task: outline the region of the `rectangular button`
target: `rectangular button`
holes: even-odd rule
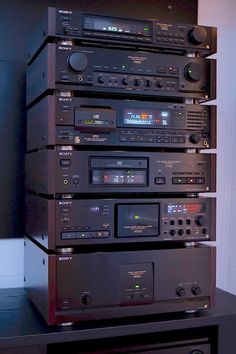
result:
[[[165,177],[155,177],[155,184],[165,184]]]
[[[60,162],[60,166],[70,166],[71,164],[71,160],[69,159],[61,159]]]
[[[93,238],[95,237],[95,233],[90,231],[89,232],[85,231],[83,233],[83,231],[81,232],[77,232],[77,239],[86,239]]]
[[[170,66],[168,70],[170,74],[178,74],[178,68],[171,67]]]
[[[95,234],[97,238],[106,238],[110,236],[109,233],[109,231],[97,231]]]
[[[196,184],[196,180],[195,177],[189,177],[191,178],[187,178],[187,184]]]
[[[185,177],[175,177],[173,178],[172,179],[172,183],[175,184],[187,184],[187,178]]]
[[[62,73],[60,75],[60,79],[65,81],[69,81],[69,75]]]
[[[205,184],[205,178],[203,177],[196,177],[196,184]]]
[[[167,68],[164,66],[159,66],[157,70],[158,73],[166,73]]]
[[[74,232],[62,232],[61,235],[61,239],[66,240],[71,239],[75,239],[77,238],[76,235],[78,233]]]

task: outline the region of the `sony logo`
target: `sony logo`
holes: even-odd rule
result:
[[[61,50],[72,50],[72,47],[68,46],[59,46],[58,49]]]
[[[59,203],[57,204],[62,205],[72,205],[72,202],[70,201],[59,201]]]
[[[59,9],[59,13],[66,14],[72,14],[72,11],[60,10]]]
[[[60,96],[59,101],[71,102],[72,100],[72,98],[69,98],[61,97]]]
[[[72,152],[59,152],[59,155],[62,156],[72,156]]]
[[[59,261],[68,261],[72,260],[72,256],[61,256],[57,259],[59,259]]]

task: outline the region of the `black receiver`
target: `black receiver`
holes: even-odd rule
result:
[[[67,193],[80,194],[101,194],[105,193],[109,194],[144,193],[173,193],[178,192],[182,193],[205,192],[214,192],[216,185],[215,169],[216,167],[216,155],[212,154],[148,152],[136,152],[86,151],[42,150],[30,153],[26,156],[27,184],[26,188],[30,191],[42,194],[49,194],[54,195]]]
[[[190,52],[196,52],[203,56],[214,54],[216,51],[216,28],[204,26],[179,23],[166,23],[158,19],[154,20],[150,19],[140,19],[121,17],[107,16],[55,8],[48,8],[38,28],[34,31],[29,45],[28,58],[30,62],[38,50],[47,40],[58,39],[68,39],[80,42],[90,42],[100,44],[123,46],[127,46],[137,48],[145,48],[151,50],[176,52],[180,54]]]
[[[139,51],[113,49],[64,45],[49,43],[43,50],[32,64],[28,66],[27,75],[27,103],[28,105],[51,90],[74,90],[84,94],[97,94],[122,96],[127,98],[144,97],[154,98],[161,97],[182,98],[197,98],[203,100],[210,100],[215,98],[216,94],[216,61],[213,59],[208,59],[196,57],[192,58],[175,55],[161,54]]]
[[[69,247],[95,245],[114,245],[131,243],[135,244],[142,243],[168,242],[179,241],[184,242],[215,241],[216,198],[167,198],[99,199],[65,199],[57,200],[44,198],[28,194],[26,200],[26,232],[29,237],[33,238],[44,247],[50,250],[55,250],[61,247]]]
[[[27,146],[28,151],[51,145],[99,146],[128,148],[133,147],[142,149],[159,147],[168,148],[216,148],[216,106],[202,105],[197,105],[139,101],[72,97],[61,97],[48,95],[30,109],[27,114],[27,129],[28,133]]]

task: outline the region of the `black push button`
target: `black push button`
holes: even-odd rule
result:
[[[165,177],[156,177],[155,180],[155,184],[165,184]]]
[[[71,160],[69,159],[61,159],[60,162],[60,166],[70,166],[71,164]]]
[[[61,238],[64,240],[76,239],[77,237],[77,233],[75,232],[62,232],[61,234]]]
[[[185,177],[175,177],[173,178],[172,179],[172,183],[175,184],[187,184],[187,178]]]

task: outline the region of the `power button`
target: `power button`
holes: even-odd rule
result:
[[[71,164],[71,160],[69,159],[61,159],[60,162],[60,166],[70,166]]]

